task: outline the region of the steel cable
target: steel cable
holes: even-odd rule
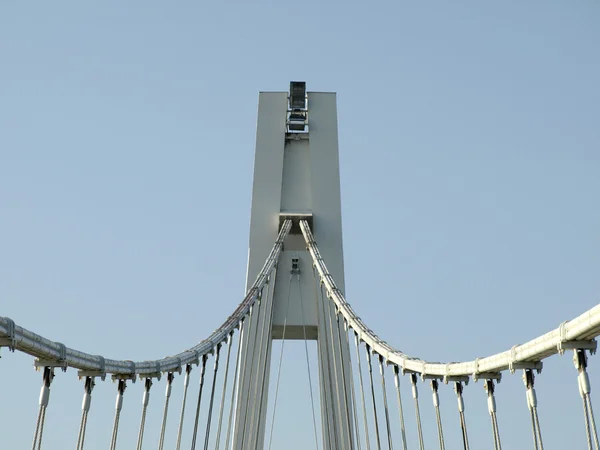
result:
[[[361,438],[359,428],[359,424],[357,406],[356,393],[354,381],[354,377],[352,375],[349,377],[350,381],[351,395],[353,414],[354,421],[354,425],[356,432],[356,436],[357,450],[361,450]],[[350,347],[350,343],[348,341],[348,352],[349,364],[352,371],[352,363]],[[349,329],[348,324],[344,319],[344,328],[347,336]]]
[[[416,373],[411,373],[410,376],[411,380],[413,397],[415,406],[415,410],[416,420],[418,435],[420,450],[424,450],[424,444],[422,428],[418,398],[417,377]]]
[[[392,438],[390,420],[388,406],[386,384],[385,379],[385,375],[383,362],[384,360],[383,356],[379,355],[379,363],[381,376],[382,388],[382,392],[384,404],[384,409],[385,413],[387,434],[388,440],[388,444],[389,450],[392,450],[393,447],[392,442]]]
[[[439,407],[438,380],[434,379],[431,382],[432,394],[434,406],[436,417],[438,436],[439,443],[440,447],[440,450],[444,450],[445,448],[441,418],[440,409]]]
[[[344,427],[342,415],[342,405],[339,384],[339,379],[336,354],[335,338],[334,338],[331,303],[323,291],[323,286],[321,282],[319,286],[321,295],[324,318],[328,318],[329,325],[327,327],[327,322],[324,323],[329,340],[331,344],[330,351],[328,358],[329,372],[331,387],[335,382],[335,396],[337,403],[337,408],[338,414],[335,414],[339,420],[337,427],[337,431],[335,434],[336,439],[344,439],[343,433],[342,431]],[[339,446],[345,447],[344,443],[339,443]]]
[[[600,445],[597,432],[594,414],[593,411],[591,400],[589,392],[586,395],[586,399],[591,423],[591,427],[594,439],[595,445],[597,450],[600,449]]]
[[[542,439],[541,430],[539,422],[539,418],[537,408],[537,406],[534,410],[535,421],[537,429],[538,437],[539,442],[540,450],[544,450],[543,442]]]
[[[401,429],[402,442],[403,446],[403,450],[407,450],[407,445],[405,425],[403,410],[403,406],[402,401],[400,389],[399,374],[399,367],[395,365],[394,368],[394,380],[396,388],[397,394],[397,399],[399,410],[399,417]]]
[[[115,411],[115,415],[113,425],[113,430],[112,434],[110,450],[115,450],[116,448],[118,433],[119,423],[123,400],[123,395],[126,388],[126,383],[124,379],[118,380],[118,384],[117,391],[118,389]]]
[[[459,414],[461,430],[462,434],[463,446],[464,450],[469,450],[468,436],[467,431],[466,422],[464,412],[464,402],[462,394],[463,394],[463,387],[462,382],[456,380],[454,387],[455,391],[457,395],[457,399]]]
[[[339,361],[341,376],[341,381],[343,389],[344,400],[346,421],[348,429],[349,446],[351,449],[353,440],[352,429],[351,416],[349,408],[350,408],[346,383],[346,377],[344,365],[344,359],[342,343],[341,330],[339,320],[339,316],[335,310],[335,306],[332,301],[328,301],[330,308],[330,314],[335,314],[335,326],[337,329],[337,337],[339,346]],[[337,352],[335,352],[334,337],[332,327],[332,348],[334,351],[334,357]],[[339,384],[337,384],[338,377],[337,374],[337,359],[334,364],[336,365],[336,385],[339,391]],[[340,403],[340,414],[342,413]],[[339,392],[339,395],[343,394]]]
[[[361,366],[361,360],[359,348],[360,345],[358,335],[355,330],[355,345],[357,358],[359,377],[361,393],[361,397],[363,413],[364,424],[366,439],[366,449],[370,450],[370,441],[368,427],[368,422],[366,408],[366,404],[364,392],[364,387],[362,371]]]
[[[287,321],[289,311],[291,292],[292,275],[290,274],[288,289],[288,296],[287,300],[283,327],[282,334],[282,341],[280,353],[279,358],[277,378],[276,384],[274,401],[272,417],[271,421],[271,425],[268,450],[271,450],[273,434],[275,418],[276,409],[278,397],[279,388],[283,355],[285,340]]]
[[[316,421],[316,416],[314,402],[312,379],[310,367],[310,363],[308,347],[308,343],[306,329],[306,323],[304,311],[302,291],[301,288],[300,276],[299,273],[297,277],[300,300],[301,315],[305,352],[307,367],[308,379],[309,383],[310,397],[312,413],[313,425],[316,449],[319,450],[318,437]]]
[[[539,450],[538,436],[537,431],[535,420],[534,409],[530,407],[530,415],[532,426],[533,439],[534,443],[534,448],[535,450]]]
[[[221,400],[219,411],[219,417],[216,437],[215,448],[217,450],[219,449],[222,426],[223,413],[224,409],[224,405],[226,396],[226,392],[230,362],[231,350],[233,342],[233,332],[231,332],[228,337],[227,342],[228,347],[227,354],[225,372],[224,376],[222,389]]]
[[[228,426],[226,436],[226,440],[225,449],[229,449],[233,419],[234,411],[236,406],[235,402],[236,394],[239,390],[239,382],[241,367],[241,363],[240,365],[242,355],[241,352],[243,344],[243,338],[247,332],[244,327],[245,321],[241,319],[240,324],[240,336],[238,340],[238,346],[236,358],[236,368],[235,366],[233,385],[232,389],[230,407],[228,421]]]
[[[147,410],[148,405],[150,396],[150,389],[152,385],[152,381],[151,378],[146,378],[145,383],[145,388],[143,398],[143,402],[142,413],[138,438],[137,446],[137,450],[142,450],[143,440],[144,435],[145,425]]]
[[[255,428],[255,418],[258,419],[257,425],[260,424],[261,405],[258,401],[260,396],[259,389],[259,382],[261,378],[257,375],[259,371],[265,377],[266,361],[266,355],[268,351],[268,341],[271,337],[268,332],[272,326],[271,319],[267,317],[271,311],[270,304],[269,290],[265,290],[264,294],[261,292],[260,296],[264,305],[261,312],[257,318],[257,327],[254,347],[258,349],[258,356],[252,358],[250,384],[252,383],[252,379],[254,379],[254,386],[253,390],[250,385],[247,395],[247,410],[251,404],[255,406],[251,409],[249,425],[247,428],[248,422],[246,418],[244,429],[248,428],[248,445],[251,449],[256,446],[254,438],[258,439],[258,429]],[[253,369],[255,359],[256,361],[256,375]],[[264,383],[261,383],[261,391],[264,387]],[[263,324],[258,331],[258,324]],[[258,365],[262,363],[262,370]],[[252,395],[252,403],[250,398]]]
[[[158,449],[163,450],[164,446],[164,441],[165,437],[168,412],[169,403],[172,389],[172,385],[174,378],[174,373],[170,371],[167,375],[167,384],[165,394],[165,401],[164,405],[162,422],[159,440],[159,444]]]
[[[331,358],[326,342],[327,328],[327,323],[325,315],[323,292],[321,286],[321,282],[317,277],[317,272],[313,264],[313,275],[315,291],[315,296],[318,316],[323,318],[323,333],[324,339],[319,339],[318,345],[318,349],[320,356],[320,360],[319,368],[322,380],[327,380],[331,387],[331,371],[329,363]],[[325,388],[322,383],[321,399],[322,403],[322,410],[325,414],[324,421],[324,426],[330,448],[335,449],[339,447],[337,444],[337,434],[335,422],[331,408],[326,408],[328,393],[331,397],[331,404],[333,404],[333,396],[330,389]]]
[[[202,396],[205,377],[206,366],[208,355],[202,355],[202,360],[200,376],[200,383],[197,404],[195,417],[193,434],[192,439],[191,450],[195,450],[199,420],[200,411],[201,407],[201,402]]]
[[[206,431],[205,436],[204,450],[208,450],[209,445],[210,427],[211,429],[212,414],[217,376],[219,364],[219,359],[221,347],[221,343],[217,345],[216,354],[214,367],[213,374],[213,378],[211,390],[211,395],[209,403],[208,415]]]
[[[258,405],[259,410],[257,416],[259,420],[264,417],[266,418],[266,412],[263,414],[265,399],[265,392],[268,388],[266,383],[267,377],[267,369],[271,365],[266,363],[267,360],[270,361],[270,354],[272,337],[268,336],[265,340],[266,347],[265,350],[265,363],[263,366],[262,377],[262,381]],[[271,288],[271,280],[276,279],[276,272],[277,268],[276,265],[266,284],[266,296],[269,306],[270,313],[267,330],[273,330],[273,300],[274,292]],[[259,447],[258,442],[262,435],[263,442],[261,443],[261,447],[264,447],[264,428],[261,430],[257,429],[256,439],[253,443],[255,447]]]
[[[377,410],[373,379],[372,367],[371,356],[371,348],[367,343],[366,347],[366,351],[368,363],[369,376],[370,380],[371,393],[373,409],[374,417],[374,422],[376,435],[376,439],[377,449],[381,450],[381,446],[379,432],[379,428]]]
[[[190,374],[192,367],[189,363],[186,367],[186,374],[184,380],[184,388],[182,401],[182,405],[180,415],[176,445],[176,450],[180,450],[183,428],[185,411],[187,396],[188,389],[190,380]]]

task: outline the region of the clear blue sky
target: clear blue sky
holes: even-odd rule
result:
[[[285,90],[290,79],[306,80],[309,90],[338,91],[340,151],[347,298],[367,324],[384,338],[407,353],[432,360],[463,360],[495,353],[544,333],[600,302],[600,86],[600,6],[596,1],[414,2],[168,2],[96,2],[0,2],[0,314],[43,335],[88,352],[121,359],[151,359],[178,352],[205,337],[224,320],[242,298],[246,264],[258,90]],[[541,423],[547,449],[584,448],[583,417],[570,356],[551,358],[537,380]],[[40,382],[29,357],[4,353],[0,363],[2,448],[29,448],[33,432]],[[284,368],[273,448],[304,449],[312,444],[307,385],[303,360],[288,356]],[[44,441],[47,449],[75,447],[82,388],[71,370],[55,378]],[[532,448],[523,385],[518,373],[499,384],[498,411],[505,449]],[[108,448],[116,387],[107,382],[96,388],[86,449]],[[474,449],[493,447],[481,382],[467,387],[467,417]],[[119,448],[133,448],[139,421],[141,385],[127,389]],[[449,449],[458,447],[458,422],[453,392],[445,386],[441,393]],[[421,388],[428,448],[435,448],[430,396],[424,383]],[[181,387],[178,379],[167,438],[172,446]],[[159,421],[163,384],[153,392],[152,428]],[[600,362],[590,359],[591,386],[600,386]],[[412,410],[408,409],[411,445],[416,443]],[[157,431],[148,431],[147,449],[155,447]]]

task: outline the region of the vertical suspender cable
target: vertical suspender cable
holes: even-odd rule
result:
[[[462,382],[458,381],[455,384],[454,388],[457,395],[458,408],[459,412],[460,424],[462,433],[463,445],[464,450],[469,450],[468,436],[467,433],[466,422],[464,414],[464,402],[462,394],[463,392],[463,387]]]
[[[115,414],[111,442],[110,450],[115,450],[116,448],[120,415],[122,407],[123,401],[123,395],[126,388],[126,382],[123,378],[118,381],[117,391],[118,390],[116,401],[115,410]]]
[[[267,369],[271,365],[266,363],[270,360],[270,347],[272,338],[273,316],[273,298],[274,292],[271,286],[271,280],[276,278],[276,267],[275,267],[266,282],[266,296],[269,306],[270,313],[267,330],[268,330],[268,334],[265,340],[266,347],[265,350],[265,364],[263,365],[262,376],[262,383],[258,403],[258,412],[257,417],[259,422],[263,416],[266,417],[266,413],[263,414],[265,394],[265,391],[269,389],[266,382],[267,376]],[[256,431],[255,442],[251,443],[257,448],[261,433],[257,426]],[[264,433],[262,445],[264,448]]]
[[[50,390],[50,385],[54,376],[53,368],[49,367],[44,367],[43,372],[43,381],[40,393],[39,402],[39,408],[33,442],[32,446],[32,450],[41,449],[42,438],[46,411],[49,400]]]
[[[87,421],[89,411],[91,404],[91,393],[95,383],[93,378],[89,376],[85,378],[84,387],[84,395],[82,403],[82,413],[80,426],[76,450],[83,450],[84,444]]]
[[[494,393],[495,389],[494,387],[494,383],[492,379],[486,379],[484,386],[488,396],[488,411],[490,415],[492,423],[495,450],[501,450],[500,436],[497,422],[496,409],[496,405]]]
[[[278,395],[281,372],[282,361],[284,348],[286,331],[288,314],[289,312],[290,300],[291,292],[292,274],[290,274],[288,289],[288,295],[282,333],[282,341],[279,360],[274,402],[273,409],[268,449],[271,449],[273,434],[275,418]]]
[[[433,379],[431,383],[433,402],[436,415],[436,419],[438,432],[438,437],[440,446],[440,450],[445,450],[445,446],[442,426],[440,410],[439,405],[438,382],[437,380]]]
[[[584,349],[575,349],[573,359],[575,366],[578,371],[578,384],[580,395],[582,398],[586,431],[586,435],[589,449],[592,450],[592,434],[593,436],[596,450],[600,448],[596,426],[590,396],[591,389],[587,369],[587,356]]]
[[[420,450],[424,450],[424,445],[422,427],[420,413],[418,398],[417,380],[417,376],[415,373],[411,373],[410,375],[412,387],[412,391],[415,407],[416,420],[418,433],[419,442]]]
[[[264,376],[266,367],[266,355],[268,350],[268,341],[271,337],[270,332],[272,325],[271,318],[267,316],[271,313],[269,292],[267,284],[267,288],[263,288],[266,293],[261,292],[260,296],[264,304],[262,310],[257,319],[257,328],[255,342],[254,346],[257,350],[258,354],[252,358],[252,364],[256,359],[256,374],[253,369],[247,396],[248,402],[248,408],[249,422],[247,417],[244,428],[248,430],[247,434],[248,438],[244,440],[251,449],[256,446],[254,440],[258,438],[258,430],[255,426],[255,419],[258,419],[257,425],[259,424],[261,409],[259,386],[261,379],[259,373]],[[262,366],[262,371],[260,366],[263,361],[265,362]],[[254,388],[252,388],[252,381],[254,381]],[[265,385],[261,383],[261,390]],[[261,326],[259,331],[258,329],[259,322]]]
[[[256,341],[256,333],[257,333],[259,317],[256,317],[256,323],[254,323],[255,317],[260,315],[261,295],[259,291],[255,303],[250,308],[247,318],[246,333],[245,332],[246,341],[242,354],[239,376],[237,382],[237,393],[233,420],[234,426],[238,421],[238,413],[240,413],[240,419],[242,423],[238,425],[237,434],[238,438],[241,442],[241,448],[244,448],[245,433],[246,429],[248,401],[249,396],[248,389],[243,382],[247,379],[246,373],[250,372],[249,384],[251,383],[252,377],[252,363],[254,359],[254,354],[249,351],[254,349],[252,343]],[[242,404],[238,404],[242,396]]]
[[[303,334],[306,360],[309,385],[311,406],[312,412],[313,426],[315,441],[315,449],[318,450],[319,449],[317,429],[316,422],[316,416],[314,402],[312,379],[311,375],[309,354],[308,349],[308,343],[306,329],[306,323],[304,310],[303,303],[303,298],[302,294],[300,277],[299,272],[297,277],[300,300],[301,314]]]
[[[344,363],[345,363],[343,351],[341,329],[339,321],[339,314],[335,310],[333,302],[330,302],[332,308],[335,315],[335,328],[337,328],[337,337],[339,345],[339,361],[343,391],[344,398],[346,422],[348,429],[349,446],[352,447],[353,438],[350,408],[350,401],[348,397],[347,386],[347,380],[345,372]],[[342,413],[341,408],[340,404],[340,413]],[[337,379],[337,372],[336,370],[336,381]],[[335,351],[334,356],[335,358]]]
[[[245,330],[245,322],[243,318],[240,323],[240,335],[238,341],[238,346],[236,358],[236,364],[234,374],[233,385],[232,389],[230,407],[228,420],[228,424],[226,436],[226,440],[225,449],[229,448],[233,419],[234,412],[235,408],[235,398],[236,394],[239,389],[239,380],[240,376],[242,352],[241,352],[244,341],[245,334],[247,334],[247,330]]]
[[[392,438],[390,420],[388,406],[386,384],[385,380],[384,363],[383,365],[384,360],[383,356],[379,355],[379,363],[382,385],[382,391],[384,404],[384,408],[386,421],[386,425],[388,441],[388,446],[389,450],[392,450],[393,446],[392,445]]]
[[[356,436],[357,450],[361,450],[361,438],[359,428],[359,424],[357,408],[356,391],[355,389],[354,378],[351,373],[349,378],[350,380],[351,398],[354,422],[354,427],[356,431]],[[348,359],[351,372],[352,372],[352,360],[351,356],[349,338],[348,341]],[[344,318],[344,329],[348,339],[348,335],[349,327],[348,322]]]
[[[174,378],[174,373],[170,371],[167,375],[167,381],[165,395],[165,399],[163,415],[158,449],[163,450],[164,446],[164,442],[166,429],[167,418],[169,403],[170,398],[172,389],[172,385]]]
[[[209,403],[208,415],[206,431],[205,436],[204,450],[208,450],[209,442],[210,431],[212,418],[212,413],[214,401],[214,397],[217,378],[218,369],[219,365],[219,359],[222,343],[217,344],[216,354],[213,373],[213,378],[211,390],[211,395]]]
[[[374,420],[376,435],[376,439],[377,449],[381,450],[379,431],[378,417],[377,413],[376,400],[375,396],[373,379],[371,357],[371,349],[369,345],[366,345],[366,351],[368,363],[370,382],[372,401],[373,406]]]
[[[355,330],[355,344],[358,366],[361,393],[361,397],[363,413],[364,424],[366,439],[366,449],[370,450],[370,441],[368,427],[368,422],[366,408],[366,404],[364,392],[364,388],[362,372],[361,367],[361,360],[359,348],[360,347],[358,335]]]
[[[186,374],[184,380],[184,389],[183,393],[182,404],[178,429],[177,439],[176,446],[176,450],[180,450],[184,420],[185,409],[186,405],[187,393],[189,385],[190,379],[190,373],[192,369],[191,364],[186,364]]]
[[[146,416],[150,395],[150,389],[152,385],[152,381],[151,378],[145,378],[145,387],[143,397],[142,413],[138,438],[137,446],[137,450],[142,450],[142,446],[144,433]]]
[[[531,418],[534,446],[535,450],[543,450],[543,444],[541,434],[541,430],[539,424],[539,420],[537,412],[537,398],[534,385],[535,376],[531,369],[525,369],[523,375],[524,382],[527,389],[526,392],[527,403]]]
[[[331,355],[329,353],[326,341],[327,331],[327,322],[324,307],[324,300],[321,285],[321,281],[317,276],[316,268],[313,264],[313,276],[315,283],[315,296],[318,316],[323,318],[323,330],[319,337],[318,350],[320,354],[319,367],[322,380],[326,380],[322,386],[326,385],[331,386],[331,372],[329,364]],[[325,414],[323,422],[329,443],[330,448],[335,449],[339,447],[337,441],[337,433],[335,421],[331,408],[325,408],[329,400],[333,405],[333,396],[330,389],[322,388],[322,413]],[[324,352],[325,358],[323,356]]]
[[[323,283],[319,280],[319,285],[320,301],[323,313],[323,323],[325,330],[325,339],[329,339],[332,347],[325,346],[327,357],[327,370],[329,387],[333,387],[334,381],[337,387],[337,376],[334,355],[333,356],[334,349],[333,332],[331,323],[331,312],[329,302],[323,291]],[[338,440],[343,438],[341,434],[343,427],[342,420],[339,414],[333,413],[331,423],[333,430],[333,434],[334,448],[338,448],[343,447],[343,443]],[[337,411],[341,411],[341,406],[339,394],[339,389],[336,390],[335,397],[338,406]],[[331,401],[332,407],[334,403],[334,394],[331,388],[329,390]],[[336,417],[340,421],[336,424]]]
[[[251,415],[249,414],[250,402],[250,398],[252,395],[252,383],[254,376],[255,361],[260,357],[260,344],[258,347],[258,355],[254,355],[257,348],[257,343],[259,336],[259,325],[261,321],[261,313],[267,308],[262,305],[262,290],[259,294],[257,302],[256,321],[253,325],[253,336],[252,354],[247,350],[245,361],[246,359],[245,367],[249,365],[249,371],[250,375],[248,381],[248,387],[245,393],[246,400],[243,412],[244,414],[244,424],[242,429],[241,444],[241,448],[244,448],[244,444],[249,447],[247,437],[252,434],[251,425]],[[246,348],[249,350],[250,346]]]
[[[221,435],[224,406],[226,396],[226,392],[230,362],[233,335],[233,331],[228,335],[227,342],[227,346],[228,346],[226,362],[225,372],[224,376],[222,389],[221,400],[219,411],[219,415],[217,431],[216,436],[215,449],[218,450],[219,448]]]
[[[197,403],[196,413],[195,417],[193,435],[192,439],[191,450],[195,450],[199,420],[200,411],[201,407],[201,402],[204,383],[205,376],[206,366],[208,355],[204,354],[206,355],[202,355],[202,360],[200,376],[200,384]]]
[[[396,365],[394,365],[394,380],[397,393],[397,398],[399,410],[399,417],[401,429],[401,433],[403,446],[403,450],[407,450],[406,434],[404,416],[403,412],[403,408],[401,396],[399,378],[399,367]]]

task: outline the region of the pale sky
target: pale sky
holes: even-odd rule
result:
[[[337,91],[341,182],[347,299],[371,329],[407,354],[438,361],[468,360],[505,350],[557,327],[600,302],[600,126],[600,6],[596,1],[414,2],[173,2],[141,1],[59,2],[0,1],[0,314],[37,333],[83,351],[112,358],[143,360],[174,354],[197,343],[219,326],[243,298],[247,253],[258,91],[286,90],[290,80],[306,80],[309,91]],[[585,448],[583,417],[571,355],[551,357],[536,381],[545,449]],[[42,375],[32,370],[32,357],[4,352],[0,361],[1,448],[30,448]],[[292,343],[285,354],[272,449],[301,450],[313,445],[306,367],[300,343]],[[55,377],[44,436],[46,450],[75,447],[83,389],[73,369]],[[524,387],[519,374],[506,375],[497,390],[499,424],[505,449],[533,448]],[[108,449],[116,389],[108,380],[95,389],[85,449]],[[465,388],[471,448],[492,448],[492,436],[482,383]],[[118,448],[134,448],[139,422],[142,382],[127,389]],[[441,386],[447,449],[460,446],[456,402],[450,386]],[[156,448],[165,380],[154,388],[144,448]],[[437,447],[429,387],[420,384],[427,448]],[[166,440],[173,449],[182,390],[180,377],[175,382]],[[410,447],[417,445],[407,377],[402,379]],[[600,385],[600,362],[590,358],[591,390]],[[195,370],[190,395],[194,404],[199,370]],[[394,396],[390,396],[394,424],[398,423]],[[189,448],[191,424],[188,420],[184,440]],[[395,425],[394,445],[402,447]]]

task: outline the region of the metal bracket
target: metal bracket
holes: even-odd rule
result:
[[[60,368],[65,373],[68,367],[66,351],[66,347],[63,343],[57,342],[56,343],[59,347],[59,358],[56,360],[51,360],[36,358],[34,361],[34,367],[38,370],[41,368],[49,367],[54,368]]]
[[[111,377],[113,381],[120,381],[131,380],[133,384],[136,380],[136,374],[135,363],[132,361],[126,361],[129,363],[131,371],[130,373],[113,374]]]
[[[99,359],[100,365],[100,370],[92,371],[94,370],[78,370],[78,378],[81,379],[85,377],[92,377],[90,378],[99,377],[104,382],[106,377],[105,364],[105,359],[103,356],[97,355]]]
[[[597,343],[595,339],[589,341],[583,340],[562,341],[557,344],[557,347],[559,354],[563,355],[566,350],[588,350],[591,354],[595,354],[597,349]]]
[[[512,375],[517,370],[521,369],[526,370],[535,370],[538,374],[542,372],[543,367],[543,363],[540,361],[518,361],[509,363],[509,369]]]
[[[159,381],[160,381],[162,376],[162,372],[160,370],[160,364],[157,360],[155,363],[155,372],[143,374],[139,374],[139,379],[149,379],[156,378],[158,382]]]

